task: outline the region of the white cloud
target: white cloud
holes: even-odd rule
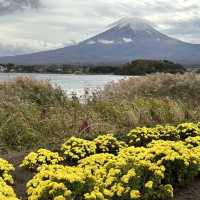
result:
[[[14,44],[15,48],[24,49],[25,52],[55,48],[72,41],[78,42],[102,31],[108,25],[116,21],[125,16],[133,17],[134,16],[141,17],[153,22],[158,30],[169,35],[189,42],[200,43],[200,5],[199,0],[150,0],[97,0],[41,0],[42,7],[38,6],[39,9],[31,9],[35,7],[29,5],[22,13],[21,8],[14,12],[8,12],[1,15],[0,22],[1,29],[0,38],[0,42],[5,48],[6,44],[11,49],[10,44]],[[9,0],[0,0],[0,8],[3,1],[4,3]],[[24,2],[29,0],[14,0],[17,2]]]
[[[32,9],[36,9],[40,7],[41,7],[41,3],[40,0],[0,0],[0,15],[10,14],[16,11],[21,10],[21,11],[25,9],[31,8]]]
[[[73,43],[68,44],[56,43],[52,43],[36,40],[30,40],[20,39],[14,40],[16,39],[11,39],[8,41],[1,40],[1,37],[0,39],[1,43],[0,44],[0,55],[5,56],[23,54],[30,53],[40,51],[44,51],[46,50],[60,48],[71,44]]]

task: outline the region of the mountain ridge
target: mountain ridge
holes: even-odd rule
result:
[[[24,55],[4,57],[0,58],[0,63],[30,64],[95,64],[122,64],[129,61],[137,59],[166,59],[183,64],[196,64],[200,63],[200,45],[196,44],[191,44],[168,36],[156,30],[151,24],[151,23],[145,20],[137,18],[123,18],[109,26],[103,32],[85,40],[75,45],[58,49]]]

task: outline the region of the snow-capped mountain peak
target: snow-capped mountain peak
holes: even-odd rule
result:
[[[133,30],[144,30],[153,29],[153,24],[147,20],[135,17],[136,18],[127,17],[125,17],[113,23],[106,28],[110,28],[116,27],[120,28],[129,27]]]
[[[91,38],[80,43],[80,44],[85,45],[91,45],[102,44],[111,46],[112,45],[130,44],[135,45],[135,43],[139,43],[141,41],[152,41],[157,42],[163,39],[168,39],[168,38],[164,36],[155,29],[153,28],[152,23],[146,20],[138,18],[121,18],[123,19],[119,20],[107,27],[105,31]]]

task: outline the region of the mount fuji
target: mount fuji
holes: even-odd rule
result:
[[[154,28],[151,23],[145,20],[136,18],[122,18],[122,19],[108,26],[105,31],[91,38],[85,40],[75,45],[53,50],[24,55],[5,57],[0,58],[0,63],[6,63],[25,64],[29,65],[34,64],[78,64],[82,65],[87,64],[122,64],[137,59],[165,59],[184,64],[200,64],[200,45],[187,43],[180,40],[169,37],[161,33]]]

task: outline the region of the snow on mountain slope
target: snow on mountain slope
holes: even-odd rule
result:
[[[128,26],[133,30],[144,30],[142,31],[149,30],[153,30],[152,25],[153,27],[153,23],[151,26],[150,24],[152,23],[148,21],[140,18],[129,18],[125,17],[115,22],[107,27],[107,28],[111,29],[109,28],[117,27],[122,28]]]
[[[136,59],[168,59],[177,62],[187,64],[193,64],[200,63],[200,45],[189,44],[176,39],[171,38],[157,31],[148,21],[136,18],[124,18],[107,27],[105,31],[93,37],[83,41],[76,45],[55,50],[19,56],[0,58],[0,63],[5,63],[10,62],[18,64],[121,64]]]

